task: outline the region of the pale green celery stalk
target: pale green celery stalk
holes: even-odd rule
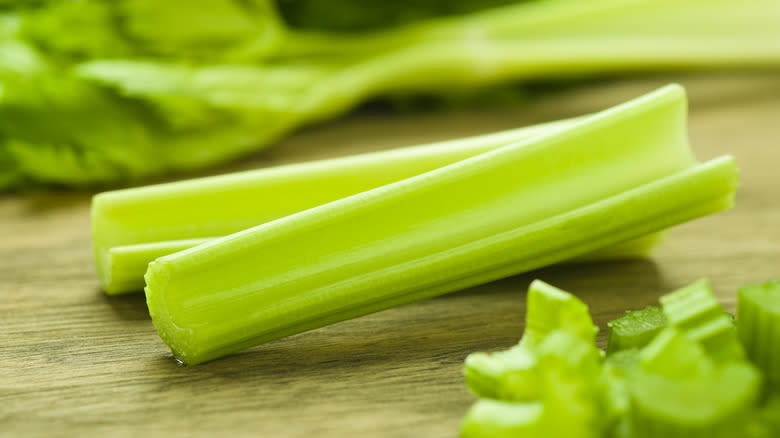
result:
[[[325,36],[322,45],[307,39],[311,48],[321,46],[324,50],[366,53],[371,55],[347,66],[307,93],[308,105],[302,104],[307,119],[324,119],[340,113],[368,96],[403,90],[447,90],[454,86],[474,86],[511,80],[518,81],[536,78],[567,77],[600,73],[645,72],[652,70],[719,68],[777,68],[780,64],[780,6],[773,0],[759,0],[748,3],[737,0],[694,0],[682,3],[675,0],[602,0],[586,2],[564,0],[527,3],[492,9],[458,18],[428,22],[351,43],[343,37]],[[389,47],[382,56],[375,56],[376,47]]]
[[[581,39],[495,40],[482,40],[451,42],[433,42],[412,46],[347,67],[324,80],[307,92],[296,109],[308,120],[324,119],[343,112],[367,96],[402,91],[435,90],[443,91],[454,86],[473,86],[539,78],[568,77],[607,72],[624,73],[671,70],[696,70],[715,66],[737,68],[770,68],[780,66],[780,47],[774,42],[778,39],[751,41],[735,38],[707,38],[680,40],[669,37],[615,39],[590,37]]]
[[[108,284],[104,283],[104,292],[111,294],[116,294],[133,291],[140,291],[143,287],[143,276],[147,269],[150,262],[160,257],[199,245],[214,238],[193,238],[126,245],[105,248],[104,256],[107,263],[98,269],[107,269],[105,273],[101,272],[101,280],[107,278]]]
[[[572,124],[577,119],[570,119],[474,137],[386,151],[166,184],[101,193],[95,197],[92,206],[92,225],[93,243],[99,279],[106,293],[113,294],[141,291],[144,285],[143,276],[149,263],[155,259],[249,227],[446,165],[513,142]],[[587,261],[644,256],[658,241],[658,235],[652,234],[582,256],[576,261]]]
[[[303,163],[164,184],[101,193],[94,197],[92,205],[92,233],[97,269],[102,286],[107,293],[114,294],[142,290],[146,265],[157,257],[202,243],[199,239],[223,236],[344,197],[429,171],[519,140],[559,129],[576,122],[576,118],[468,138],[333,159]]]
[[[297,31],[287,34],[278,56],[356,56],[376,54],[378,50],[391,50],[427,42],[469,43],[490,40],[522,40],[557,39],[567,43],[591,37],[604,42],[603,50],[609,52],[613,44],[639,37],[651,40],[658,37],[679,41],[685,45],[688,41],[722,38],[724,34],[737,38],[750,38],[750,42],[762,44],[762,39],[771,41],[779,35],[777,25],[780,20],[780,9],[774,0],[755,0],[748,3],[738,0],[689,0],[682,3],[676,0],[593,0],[586,2],[574,0],[549,0],[538,2],[528,2],[492,8],[462,16],[432,19],[394,29],[364,34],[358,39],[349,34],[306,32]],[[723,56],[731,56],[724,49]],[[674,8],[674,14],[669,13],[670,8]]]
[[[159,334],[180,360],[189,365],[207,361],[251,346],[371,312],[468,287],[557,262],[731,207],[738,173],[730,156],[697,165],[687,144],[685,94],[680,86],[670,86],[581,120],[562,129],[502,147],[435,170],[269,222],[156,260],[146,273],[146,301]]]

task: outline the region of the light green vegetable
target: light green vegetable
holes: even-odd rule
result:
[[[707,281],[701,280],[665,296],[660,299],[663,311],[670,325],[679,330],[694,341],[699,343],[707,350],[708,354],[720,361],[742,360],[744,356],[744,351],[739,342],[737,336],[736,328],[731,316],[727,314],[714,296]]]
[[[530,437],[542,435],[553,438],[586,437],[599,438],[603,423],[599,415],[595,394],[597,390],[596,379],[600,371],[601,354],[592,341],[583,340],[569,331],[557,329],[547,334],[532,354],[539,365],[525,376],[525,383],[538,387],[538,392],[525,402],[483,399],[474,405],[464,419],[461,433],[463,437],[490,437],[495,436]]]
[[[480,397],[510,401],[524,401],[537,399],[540,391],[536,378],[538,361],[535,353],[522,346],[515,346],[509,349],[491,353],[478,352],[470,354],[466,359],[464,366],[464,379],[471,392]]]
[[[321,161],[304,163],[173,183],[101,193],[94,198],[92,206],[92,237],[98,276],[105,293],[116,294],[140,291],[145,287],[143,277],[149,263],[159,257],[183,250],[228,234],[385,184],[422,173],[507,144],[558,129],[577,120],[572,119],[469,138]],[[577,258],[574,262],[645,256],[659,240],[659,234],[655,233],[592,252]]]
[[[595,337],[598,330],[593,323],[586,305],[574,296],[566,292],[540,281],[534,281],[529,288],[527,303],[526,329],[519,345],[535,349],[553,330],[560,330],[566,332],[590,344],[595,342]]]
[[[542,421],[544,408],[542,402],[531,402],[523,403],[509,402],[490,399],[480,399],[471,408],[464,419],[461,429],[461,438],[518,438],[544,436],[546,424]]]
[[[685,139],[685,97],[681,87],[669,86],[630,102],[586,118],[558,131],[534,137],[416,176],[260,225],[156,260],[146,273],[148,307],[158,331],[177,357],[188,364],[196,364],[258,344],[323,325],[459,289],[554,263],[732,206],[737,175],[733,159],[726,157],[696,165]]]
[[[587,306],[575,297],[542,281],[536,280],[529,287],[527,296],[526,329],[520,344],[510,349],[493,353],[475,353],[468,356],[465,362],[464,375],[466,383],[471,391],[477,396],[512,401],[537,400],[541,390],[540,386],[537,353],[540,345],[552,331],[565,332],[590,344],[594,343],[597,330],[587,310]]]
[[[102,193],[94,198],[92,206],[92,235],[98,274],[105,291],[110,294],[139,291],[144,287],[143,279],[148,263],[159,257],[232,233],[345,197],[426,172],[520,140],[556,131],[577,121],[572,119],[469,138],[334,159],[303,163],[213,177]],[[613,255],[639,254],[647,250],[652,238],[646,238],[641,241],[623,245],[623,254],[616,247],[610,250]]]
[[[697,378],[703,376],[709,376],[713,374],[715,367],[713,360],[709,357],[708,352],[698,343],[674,328],[668,327],[661,331],[649,344],[642,348],[639,354],[639,361],[643,370],[671,379]]]
[[[751,427],[752,437],[761,438],[768,438],[780,436],[780,392],[776,390],[769,395],[768,398],[761,408],[755,414],[751,422]]]
[[[540,376],[543,383],[543,394],[542,399],[544,406],[542,420],[544,424],[545,436],[560,438],[580,437],[585,438],[599,438],[605,425],[596,402],[598,387],[597,380],[601,370],[601,351],[596,348],[594,339],[585,340],[565,330],[556,330],[547,335],[540,345],[538,351]]]
[[[632,402],[631,416],[633,436],[638,438],[717,437],[725,438],[739,436],[751,414],[756,408],[761,389],[761,375],[754,367],[743,362],[732,362],[705,376],[694,376],[684,379],[674,379],[656,374],[639,372],[631,374],[628,380]]]
[[[628,382],[629,374],[635,371],[639,366],[639,349],[633,348],[621,350],[609,355],[603,364],[603,369],[598,381],[601,390],[597,401],[603,417],[605,436],[612,438],[631,438],[631,424],[629,416],[631,412],[631,400]]]
[[[538,344],[523,343],[506,351],[491,354],[473,353],[466,361],[465,374],[470,388],[469,375],[495,375],[503,363],[508,376],[511,370],[513,353],[522,348],[527,366],[518,375],[524,384],[534,388],[533,393],[522,393],[523,398],[511,398],[512,391],[525,386],[507,387],[508,379],[495,379],[490,394],[473,391],[482,398],[498,394],[500,400],[483,398],[476,402],[463,420],[462,437],[487,437],[491,436],[532,437],[686,438],[690,437],[713,438],[770,438],[778,433],[779,398],[775,392],[764,398],[763,375],[743,356],[733,356],[724,361],[723,350],[710,348],[707,336],[696,336],[704,325],[725,313],[714,299],[706,281],[701,280],[661,298],[668,320],[658,323],[660,309],[652,307],[622,318],[621,324],[633,329],[637,323],[652,321],[653,330],[660,327],[661,331],[642,347],[624,348],[602,360],[592,338],[575,335],[583,325],[581,316],[562,319],[557,315],[579,313],[586,306],[571,295],[536,280],[529,291],[527,320],[546,319],[550,322],[537,332],[528,322],[523,336],[540,339]],[[758,313],[744,314],[751,322],[774,307],[772,291],[774,282],[742,288],[740,293],[749,296]],[[532,296],[544,302],[544,306],[531,306]],[[746,337],[756,337],[758,332],[744,331]],[[494,360],[476,361],[471,358],[490,358]]]
[[[711,68],[780,68],[780,9],[775,0],[589,0],[537,0],[484,9],[506,1],[417,3],[391,7],[351,1],[346,11],[328,3],[266,0],[228,1],[75,0],[30,2],[9,10],[0,19],[0,89],[14,89],[8,96],[0,92],[0,190],[37,184],[80,186],[131,181],[155,175],[194,170],[231,160],[266,146],[306,124],[337,117],[370,98],[425,95],[454,100],[490,87],[533,79],[576,78],[589,75]],[[30,66],[31,56],[37,66],[22,79],[6,70]],[[379,29],[370,26],[378,18],[400,25]],[[291,27],[286,20],[307,28]]]
[[[738,330],[739,338],[746,351],[748,356],[766,375],[769,381],[774,385],[780,385],[780,281],[775,280],[760,284],[747,286],[740,289],[738,295]]]
[[[627,311],[625,316],[613,321],[608,324],[609,329],[608,340],[607,353],[610,354],[620,351],[633,348],[642,348],[652,340],[666,325],[666,319],[661,309],[655,306],[649,306],[644,309],[639,311]]]
[[[475,353],[466,358],[464,373],[467,385],[477,396],[500,399],[500,402],[484,399],[477,402],[465,417],[461,432],[463,437],[515,436],[580,437],[598,437],[604,424],[598,412],[597,395],[602,356],[595,345],[596,329],[587,311],[587,306],[574,296],[536,279],[528,288],[526,311],[526,329],[520,343],[511,349],[491,354]]]
[[[748,424],[757,408],[762,389],[762,376],[754,366],[745,360],[745,356],[736,340],[736,332],[731,318],[715,299],[706,280],[701,280],[660,298],[668,326],[638,353],[638,365],[624,375],[622,383],[630,395],[629,428],[631,437],[643,438],[666,437],[723,437],[744,436],[749,429]]]
[[[131,244],[109,247],[97,247],[99,238],[93,233],[93,243],[96,247],[95,251],[99,276],[105,292],[110,295],[143,290],[143,276],[151,262],[157,258],[199,245],[214,239],[210,238],[199,238],[172,240],[146,243]],[[94,225],[101,220],[93,216],[93,230],[100,229]],[[121,230],[114,228],[111,235],[120,236]]]

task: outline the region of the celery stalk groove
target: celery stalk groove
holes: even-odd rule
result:
[[[533,269],[651,233],[681,222],[731,207],[737,176],[734,160],[726,156],[698,166],[687,144],[685,94],[680,86],[668,86],[635,100],[582,119],[564,127],[459,161],[450,165],[278,219],[155,260],[146,273],[148,306],[158,332],[178,358],[189,365],[207,361],[254,345],[335,322]]]

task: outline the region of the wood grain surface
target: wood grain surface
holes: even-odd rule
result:
[[[536,277],[577,293],[588,303],[601,329],[598,341],[604,346],[607,321],[656,301],[661,294],[704,276],[709,278],[725,307],[734,311],[736,287],[780,276],[780,76],[765,74],[732,74],[642,78],[596,82],[547,93],[518,106],[397,115],[372,111],[362,111],[338,122],[309,129],[267,151],[219,172],[375,150],[510,128],[595,111],[648,91],[673,80],[685,84],[690,94],[690,136],[698,158],[707,159],[727,152],[735,155],[742,171],[736,209],[675,228],[651,259],[548,268],[445,296],[359,318],[257,347],[230,357],[190,368],[178,366],[150,323],[142,294],[109,299],[100,292],[95,276],[89,237],[89,194],[44,194],[0,197],[0,436],[125,436],[400,437],[455,437],[461,418],[474,399],[463,384],[460,367],[468,352],[505,348],[517,341],[523,331],[524,289]]]

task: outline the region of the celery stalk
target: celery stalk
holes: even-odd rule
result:
[[[92,205],[92,233],[97,270],[103,289],[110,295],[143,289],[143,276],[147,264],[156,258],[201,243],[200,239],[223,236],[319,205],[428,171],[499,147],[513,142],[558,129],[576,121],[571,119],[474,137],[386,151],[277,167],[185,181],[101,193],[95,196]]]
[[[147,304],[158,331],[163,339],[184,363],[195,364],[212,359],[258,344],[361,315],[478,284],[532,269],[632,236],[668,226],[728,208],[735,185],[736,173],[734,163],[729,159],[723,159],[606,200],[589,208],[584,208],[445,252],[412,261],[350,278],[343,273],[350,268],[342,265],[340,278],[317,290],[306,290],[312,280],[334,274],[323,264],[308,266],[312,273],[295,271],[290,253],[285,254],[286,266],[271,278],[266,277],[267,265],[248,254],[232,254],[226,258],[222,244],[242,240],[248,233],[238,233],[215,242],[158,259],[147,271]],[[218,272],[220,278],[238,275],[235,266],[241,264],[248,271],[259,271],[256,283],[244,277],[245,285],[232,284],[223,290],[216,279],[204,279],[202,272]],[[593,233],[607,215],[632,215],[638,210],[653,212],[626,224],[604,229],[605,234]],[[640,197],[651,198],[651,202],[633,202]],[[328,255],[341,258],[345,252],[339,251]],[[378,284],[389,285],[386,290],[375,290]],[[259,283],[264,281],[276,283],[269,287]],[[460,273],[459,278],[451,278],[455,269]],[[686,197],[686,192],[698,192],[696,196]],[[190,279],[204,281],[201,285],[194,284]],[[245,256],[255,260],[247,265]],[[234,266],[225,266],[219,259]],[[679,202],[664,202],[672,198]]]
[[[202,243],[215,237],[225,235],[362,191],[424,172],[492,149],[573,123],[577,119],[570,119],[474,137],[334,159],[291,165],[173,183],[101,193],[95,197],[92,206],[92,233],[98,276],[105,292],[112,295],[143,290],[143,277],[149,263],[155,259]],[[652,234],[580,257],[576,262],[642,256],[659,240],[657,235]]]
[[[106,248],[107,252],[105,256],[108,262],[99,268],[110,270],[105,276],[110,282],[110,286],[105,287],[106,292],[117,293],[135,290],[141,290],[143,286],[143,276],[147,269],[149,263],[157,258],[199,245],[214,238],[193,238],[187,239],[173,240],[117,246]],[[99,278],[104,279],[103,274]]]
[[[146,275],[147,306],[160,335],[182,362],[193,365],[271,340],[379,310],[460,289],[554,263],[731,207],[737,178],[735,162],[727,156],[696,166],[685,137],[685,94],[680,86],[669,86],[635,100],[581,120],[562,129],[505,146],[423,174],[294,214],[161,258],[151,263]]]

